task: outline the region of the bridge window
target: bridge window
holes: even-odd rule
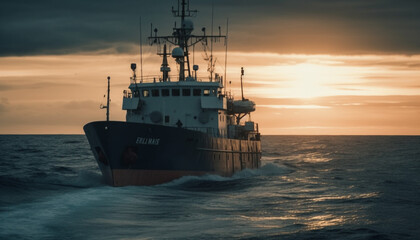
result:
[[[172,96],[180,96],[180,89],[172,89]]]
[[[193,96],[201,96],[201,89],[193,89]]]
[[[210,94],[210,90],[208,89],[204,89],[203,92],[204,97],[205,96],[209,96]]]
[[[162,96],[169,96],[170,95],[169,90],[170,89],[162,89]]]
[[[158,97],[159,95],[159,90],[157,89],[153,89],[152,92],[152,96],[154,97]]]
[[[143,97],[149,97],[150,95],[149,94],[149,90],[144,90],[142,91],[143,93]]]
[[[191,90],[189,89],[182,89],[182,95],[185,96],[191,96]]]

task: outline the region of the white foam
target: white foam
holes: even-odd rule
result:
[[[232,179],[228,177],[224,177],[217,175],[213,175],[207,174],[209,175],[195,176],[185,176],[178,179],[176,179],[168,183],[161,184],[160,186],[172,186],[181,185],[188,182],[197,181],[213,181],[215,182],[228,181]]]
[[[274,176],[286,174],[291,171],[286,167],[271,163],[268,163],[257,169],[245,169],[241,171],[236,173],[231,177],[225,177],[217,175],[209,175],[211,174],[200,176],[185,176],[178,179],[172,181],[168,183],[162,184],[159,186],[175,186],[184,184],[188,182],[199,181],[211,181],[215,182],[230,181],[239,179],[250,178],[256,176]]]

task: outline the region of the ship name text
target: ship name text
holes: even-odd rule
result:
[[[158,138],[151,138],[137,137],[136,142],[136,144],[149,145],[159,145],[160,139]]]

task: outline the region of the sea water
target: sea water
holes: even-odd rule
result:
[[[261,169],[241,171],[232,177],[223,177],[212,175],[198,177],[188,176],[162,185],[148,186],[111,187],[104,184],[85,136],[81,135],[23,135],[19,136],[3,135],[0,139],[0,239],[420,239],[420,137],[416,136],[263,136],[262,141],[263,155]]]

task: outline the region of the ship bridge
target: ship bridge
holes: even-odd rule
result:
[[[225,96],[222,91],[223,86],[220,81],[207,82],[197,81],[181,81],[173,82],[165,81],[167,82],[137,83],[132,83],[129,87],[130,91],[125,91],[123,101],[123,110],[127,110],[126,121],[133,122],[164,125],[167,126],[181,127],[204,132],[217,136],[223,137],[227,136],[227,124],[231,122],[231,118],[227,114],[227,101]]]

